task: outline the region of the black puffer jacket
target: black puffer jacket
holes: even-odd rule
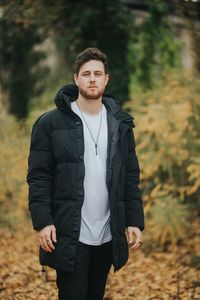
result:
[[[47,225],[54,224],[57,232],[57,239],[56,248],[52,253],[48,253],[40,248],[40,263],[58,269],[73,271],[75,253],[79,237],[81,218],[81,209],[84,198],[84,148],[83,125],[81,120],[71,109],[70,103],[78,98],[78,91],[75,85],[69,85],[61,88],[56,97],[55,101],[57,108],[47,112],[37,119],[33,127],[32,131],[27,180],[29,187],[29,205],[34,229],[39,230]],[[110,97],[103,96],[103,102],[107,110],[108,132],[108,151],[106,180],[109,193],[109,198],[111,217],[110,226],[111,224],[113,252],[113,263],[115,271],[120,269],[126,262],[128,258],[128,250],[125,229],[128,226],[136,226],[143,230],[144,228],[144,216],[140,190],[138,186],[139,182],[139,167],[137,157],[135,153],[135,143],[132,129],[134,125],[132,117],[121,109],[116,100]]]

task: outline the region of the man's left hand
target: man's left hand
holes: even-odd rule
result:
[[[129,226],[127,229],[128,238],[128,242],[130,249],[137,250],[135,249],[139,248],[142,243],[142,234],[141,230],[137,227],[133,227]],[[135,236],[135,241],[133,240],[134,238]]]

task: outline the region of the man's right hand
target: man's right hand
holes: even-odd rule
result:
[[[54,225],[47,225],[49,226],[45,226],[42,230],[38,231],[37,230],[37,234],[40,245],[44,251],[45,250],[47,252],[51,252],[56,249],[55,248],[53,244],[53,242],[57,243],[56,234],[56,229]]]

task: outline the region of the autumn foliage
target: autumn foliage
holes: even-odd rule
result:
[[[151,92],[134,96],[133,101],[128,104],[129,108],[133,108],[133,113],[136,117],[136,130],[137,150],[140,160],[142,185],[144,193],[145,209],[146,215],[149,216],[150,225],[153,235],[153,239],[162,245],[169,243],[175,244],[180,240],[185,238],[186,230],[190,227],[189,220],[197,217],[200,209],[200,159],[199,155],[200,145],[200,132],[199,128],[200,116],[200,82],[199,78],[179,78],[175,77],[167,79],[160,87]]]

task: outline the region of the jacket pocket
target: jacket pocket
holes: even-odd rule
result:
[[[55,249],[51,253],[44,251],[40,246],[39,253],[39,260],[41,265],[49,266],[50,267],[55,269],[66,270],[70,270],[71,267],[73,262],[73,256],[72,247],[70,247],[71,242],[71,238],[63,236],[57,236],[57,243],[54,243]]]

